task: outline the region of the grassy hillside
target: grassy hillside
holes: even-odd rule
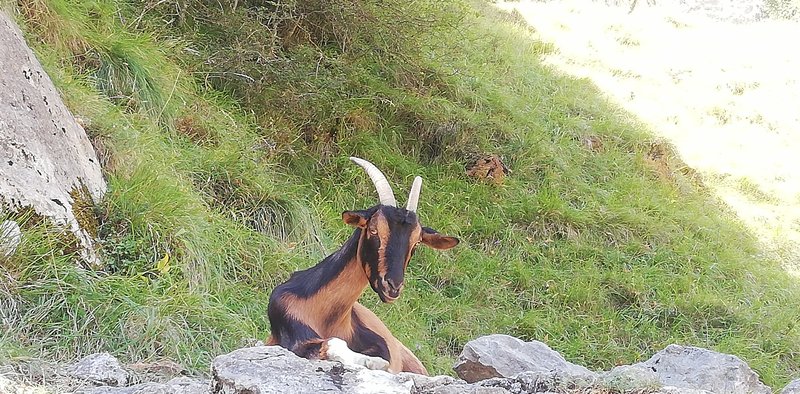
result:
[[[0,266],[0,304],[3,308],[0,362],[31,356],[69,358],[103,349],[130,360],[170,358],[202,372],[213,356],[241,345],[245,339],[268,336],[266,306],[270,290],[296,269],[308,267],[339,246],[352,231],[340,219],[341,210],[366,208],[378,201],[371,183],[346,157],[354,154],[377,163],[404,197],[415,174],[426,179],[419,210],[423,223],[462,239],[462,245],[448,252],[420,251],[410,265],[406,292],[395,305],[382,305],[370,291],[362,298],[434,373],[445,373],[465,342],[484,333],[502,333],[544,341],[573,361],[597,369],[635,362],[674,342],[735,353],[750,363],[768,384],[779,386],[800,372],[800,288],[773,262],[760,257],[754,239],[703,187],[667,144],[652,138],[635,118],[605,101],[591,83],[560,75],[540,63],[540,56],[553,49],[531,39],[526,24],[483,3],[331,0],[263,2],[31,0],[11,4],[34,49],[75,115],[81,119],[101,158],[110,189],[105,200],[83,214],[102,242],[105,269],[91,272],[78,267],[70,242],[32,214],[5,214],[25,221],[26,235],[22,249]],[[500,155],[513,172],[499,185],[467,176],[464,169],[484,153]]]

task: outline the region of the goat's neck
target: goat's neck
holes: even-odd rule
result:
[[[340,320],[333,317],[338,314],[342,320],[349,318],[351,310],[369,283],[359,256],[358,250],[361,242],[361,230],[356,230],[351,238],[337,251],[318,264],[316,268],[320,270],[322,274],[318,278],[326,283],[319,283],[319,292],[315,295],[321,303],[326,304],[330,320]]]

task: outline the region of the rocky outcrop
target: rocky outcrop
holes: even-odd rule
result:
[[[211,380],[184,376],[168,379],[149,376],[159,381],[140,383],[143,377],[135,375],[133,365],[123,368],[112,356],[105,354],[92,355],[69,367],[56,370],[66,370],[69,377],[82,382],[70,381],[55,389],[35,387],[8,380],[0,366],[0,393],[72,392],[82,394],[257,394],[278,393],[425,394],[525,394],[544,393],[660,394],[767,393],[772,392],[743,361],[734,356],[699,348],[671,345],[644,362],[616,367],[607,372],[595,372],[568,362],[558,353],[540,342],[525,342],[503,335],[491,335],[468,342],[457,365],[481,364],[462,371],[498,371],[499,376],[469,382],[448,376],[431,377],[406,373],[397,374],[345,366],[337,362],[302,359],[282,347],[262,345],[244,348],[216,357],[211,364]],[[785,387],[780,394],[800,394],[800,378]],[[35,380],[59,381],[59,378],[39,378]],[[184,372],[182,368],[168,370]],[[474,377],[463,375],[471,381]]]
[[[0,210],[30,207],[38,213],[71,230],[84,248],[83,258],[91,263],[97,263],[91,231],[91,224],[81,222],[81,211],[102,196],[106,188],[95,152],[85,132],[63,103],[52,82],[26,43],[21,32],[8,15],[0,11],[0,47],[3,51],[0,60],[0,157]]]
[[[454,368],[460,377],[468,381],[484,386],[502,387],[513,393],[534,393],[548,391],[563,392],[571,387],[617,393],[639,392],[678,393],[771,393],[770,388],[761,383],[757,374],[738,357],[699,348],[671,345],[644,362],[632,365],[619,366],[609,371],[596,373],[567,361],[558,353],[539,341],[526,342],[504,335],[489,335],[467,343]],[[499,376],[506,379],[486,379]]]

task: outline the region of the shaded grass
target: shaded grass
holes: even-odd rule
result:
[[[109,194],[96,207],[106,270],[95,272],[80,270],[58,236],[44,223],[27,227],[24,247],[1,267],[7,284],[0,290],[16,301],[15,324],[0,335],[0,355],[27,352],[66,358],[108,349],[130,361],[168,356],[195,369],[205,369],[213,356],[238,346],[242,339],[267,336],[266,306],[270,290],[296,269],[308,267],[340,244],[351,232],[340,220],[340,211],[374,205],[373,184],[345,158],[351,154],[367,158],[386,171],[399,197],[406,193],[414,174],[426,179],[419,212],[424,223],[465,241],[450,253],[420,250],[410,267],[404,301],[387,307],[368,292],[363,299],[434,373],[446,373],[465,342],[482,334],[503,333],[544,341],[573,361],[598,370],[639,361],[673,342],[736,353],[755,367],[768,384],[779,385],[798,372],[800,293],[773,262],[760,259],[753,239],[682,167],[668,148],[653,156],[654,141],[634,118],[605,102],[589,82],[564,77],[541,65],[537,57],[552,49],[529,38],[529,29],[478,2],[406,44],[378,43],[365,26],[398,17],[371,8],[363,26],[288,42],[251,8],[223,9],[230,17],[207,20],[191,15],[167,27],[158,23],[175,8],[138,7],[106,1],[90,3],[51,0],[21,14],[39,56],[74,113],[88,120],[87,133],[105,146]],[[499,153],[514,171],[501,186],[475,182],[463,174],[473,154]],[[259,57],[222,51],[231,42],[243,43],[246,36]],[[75,40],[99,61],[88,61],[68,44]],[[581,141],[588,136],[602,142],[602,150],[587,149]],[[162,273],[156,263],[168,255],[171,267]],[[223,54],[236,61],[229,64],[208,62]],[[371,56],[364,49],[367,44],[382,48]],[[45,27],[63,26],[59,35]],[[251,78],[212,78],[236,74]]]

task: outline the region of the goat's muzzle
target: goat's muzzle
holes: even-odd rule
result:
[[[381,299],[385,303],[392,303],[399,298],[401,293],[404,286],[402,282],[399,285],[394,281],[390,279],[381,278],[380,289],[378,293]]]

